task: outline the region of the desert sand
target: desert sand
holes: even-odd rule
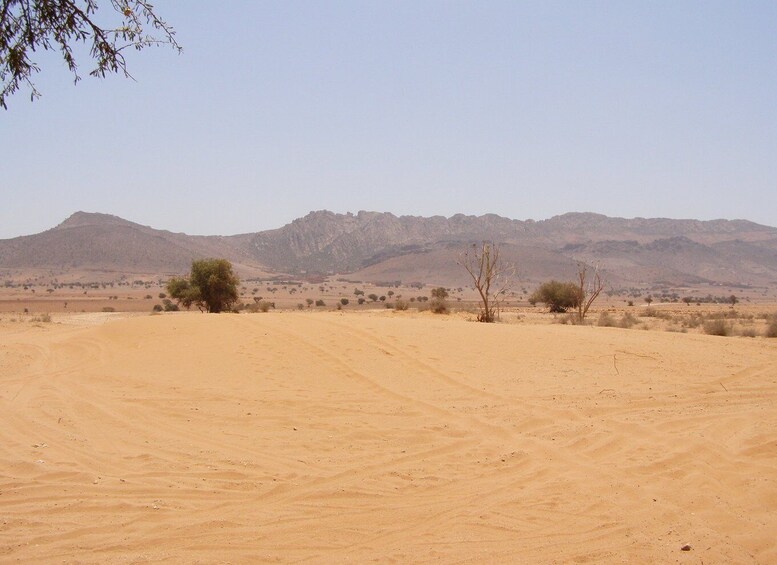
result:
[[[524,324],[475,324],[459,318],[385,311],[368,313],[304,312],[228,315],[185,313],[133,317],[93,314],[54,317],[54,323],[0,322],[0,563],[238,563],[776,563],[777,552],[777,341],[609,328]]]

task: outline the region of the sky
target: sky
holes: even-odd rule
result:
[[[248,1],[156,0],[155,12],[175,28],[183,53],[162,47],[127,53],[132,77],[90,78],[91,61],[81,53],[82,80],[76,84],[56,54],[41,53],[35,82],[43,97],[30,103],[28,90],[15,94],[0,113],[0,239],[30,234],[54,227],[75,211],[110,213],[152,227],[195,234],[235,234],[277,228],[313,210],[350,211],[369,210],[419,216],[494,213],[512,218],[538,220],[577,210],[623,217],[742,218],[777,227],[777,2],[565,1]],[[107,2],[101,1],[103,16],[111,15]]]

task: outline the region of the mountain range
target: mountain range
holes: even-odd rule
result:
[[[242,277],[304,277],[338,274],[353,280],[374,281],[397,280],[452,285],[465,284],[467,275],[456,262],[469,244],[485,240],[500,244],[503,260],[515,264],[520,279],[529,283],[572,276],[578,261],[598,265],[613,287],[642,287],[656,285],[681,286],[708,284],[749,287],[766,287],[777,284],[777,229],[744,220],[619,219],[591,213],[569,213],[541,221],[508,219],[499,215],[435,217],[396,216],[390,213],[364,212],[341,214],[318,210],[275,230],[228,236],[194,236],[151,228],[107,214],[77,212],[56,227],[38,234],[0,240],[0,273],[7,278],[42,270],[62,276],[115,277],[120,274],[172,275],[187,272],[193,258],[222,257],[231,260]]]

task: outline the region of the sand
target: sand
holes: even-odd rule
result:
[[[607,328],[520,324],[483,325],[448,317],[387,311],[361,314],[294,312],[212,316],[190,313],[132,317],[55,318],[55,323],[0,323],[0,563],[346,563],[776,563],[777,547],[777,341]]]

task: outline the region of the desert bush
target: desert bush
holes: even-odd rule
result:
[[[707,317],[710,319],[738,319],[741,317],[737,311],[733,309],[729,310],[709,313]]]
[[[648,307],[641,312],[640,317],[649,317],[666,320],[670,321],[674,319],[673,315],[669,312],[654,308]]]
[[[163,302],[164,311],[168,312],[177,311],[179,310],[179,306],[171,301],[170,299],[164,299]]]
[[[438,314],[446,314],[449,312],[447,304],[445,300],[436,298],[430,302],[430,309],[433,313]]]
[[[314,300],[311,298],[307,298],[306,301],[307,306],[310,307],[314,304]]]
[[[581,299],[578,289],[574,283],[552,280],[542,284],[529,298],[530,304],[534,305],[538,302],[544,303],[548,308],[550,313],[565,313],[568,309],[577,307]]]
[[[52,320],[50,314],[46,313],[32,318],[31,321],[34,322],[50,323]]]
[[[192,304],[211,313],[218,313],[222,311],[230,311],[238,300],[238,290],[239,280],[233,271],[231,263],[224,259],[203,259],[193,261],[189,278],[175,277],[169,280],[166,286],[167,292],[182,305],[188,309]]]
[[[558,316],[554,318],[554,323],[565,325],[578,325],[580,319],[575,315],[570,313],[562,316]]]
[[[106,306],[102,308],[103,313],[104,312],[115,312],[115,308],[110,306]]]
[[[729,336],[732,332],[731,324],[722,319],[714,319],[708,321],[703,324],[703,330],[707,335],[722,336]]]
[[[601,327],[614,327],[617,325],[616,322],[611,315],[607,311],[601,312],[597,321],[597,325]]]
[[[768,325],[765,332],[765,337],[770,338],[777,338],[777,319],[773,319]]]
[[[624,328],[625,329],[629,329],[637,323],[638,323],[638,319],[633,315],[630,312],[624,313],[618,323],[618,327]]]
[[[315,305],[318,307],[324,307],[325,305],[325,304],[324,300],[320,299],[319,299],[315,301]]]
[[[259,311],[265,313],[269,311],[269,310],[273,305],[274,304],[268,301],[260,301],[254,304],[256,310],[254,311]]]
[[[633,300],[629,300],[628,299],[627,304],[629,307],[633,307],[634,306],[634,302]]]
[[[408,302],[404,300],[400,299],[399,299],[395,302],[394,307],[394,309],[400,311],[404,311],[408,309]]]
[[[340,300],[340,304],[343,306],[345,306],[349,304],[349,299],[345,298],[341,298]]]
[[[756,333],[754,328],[750,327],[748,328],[743,328],[741,332],[741,336],[744,337],[754,338],[756,337]]]
[[[152,309],[153,312],[160,312],[164,309],[163,308],[161,304],[155,304]]]
[[[359,297],[357,301],[360,306],[366,302],[365,298],[361,297]]]

